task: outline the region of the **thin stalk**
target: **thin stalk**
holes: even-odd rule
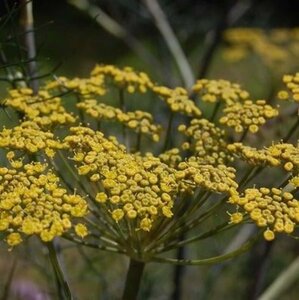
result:
[[[198,69],[197,77],[202,78],[206,77],[209,70],[215,54],[217,49],[221,42],[222,36],[223,31],[227,28],[228,24],[227,15],[228,17],[229,10],[228,6],[224,0],[219,3],[222,7],[221,11],[221,15],[218,21],[218,23],[213,30],[209,31],[206,36],[204,48],[204,52],[201,58],[200,65]]]
[[[248,132],[248,128],[246,128],[243,132],[239,140],[239,143],[243,142],[243,141],[246,137]]]
[[[28,72],[30,83],[31,88],[36,95],[38,91],[38,79],[31,79],[37,77],[37,66],[35,58],[36,58],[36,50],[34,30],[33,6],[33,1],[24,0],[20,0],[21,7],[20,16],[20,25],[24,34],[24,45],[27,52],[27,59],[31,60],[28,64]]]
[[[290,129],[288,133],[284,139],[283,140],[284,142],[288,142],[291,138],[292,136],[296,131],[299,126],[299,118],[298,116],[297,120]]]
[[[3,291],[0,299],[3,300],[5,300],[9,298],[10,290],[13,277],[17,264],[17,259],[14,259],[13,264],[12,262],[12,267],[11,267],[6,281],[4,285]]]
[[[164,218],[156,227],[153,232],[154,239],[150,238],[148,239],[154,241],[145,248],[148,249],[152,249],[156,247],[157,245],[161,244],[161,240],[165,240],[165,238],[169,236],[171,237],[171,233],[179,227],[184,225],[186,221],[186,218],[190,218],[190,216],[194,213],[195,207],[200,207],[207,199],[209,195],[209,193],[205,194],[200,193],[194,200],[198,199],[201,194],[203,196],[202,197],[200,201],[194,205],[189,205],[189,207],[183,204],[189,200],[184,198],[180,202],[180,206],[175,208],[175,214],[178,218],[179,219],[174,219],[173,222],[168,222]],[[179,215],[182,210],[184,211],[184,215]],[[167,223],[165,224],[166,221]]]
[[[262,166],[258,166],[260,167],[254,167],[248,170],[248,171],[245,175],[241,180],[239,184],[239,187],[243,187],[249,182],[262,171],[263,171],[264,167]]]
[[[26,66],[24,61],[23,52],[23,48],[27,46],[25,45],[20,43],[19,38],[18,28],[16,28],[16,25],[13,19],[15,19],[9,17],[8,20],[10,24],[9,23],[10,31],[10,36],[7,40],[7,43],[11,43],[15,48],[16,46],[16,53],[18,60],[15,64],[17,67],[14,71],[14,77],[17,77],[24,80],[19,82],[18,87],[25,87],[29,86],[28,77],[27,75],[26,77],[27,71]],[[27,2],[23,0],[24,3],[20,3],[20,9],[12,9],[13,13],[22,9],[26,6]],[[10,10],[8,3],[8,1],[4,1],[7,10]],[[18,67],[20,70],[20,72],[18,72]],[[24,33],[20,34],[24,36]]]
[[[239,19],[243,17],[253,5],[256,0],[252,1],[236,1],[234,5],[230,8],[228,5],[227,1],[222,1],[218,3],[221,5],[221,15],[214,29],[207,33],[205,41],[204,50],[198,70],[197,78],[201,79],[202,78],[206,77],[218,47],[221,45],[222,33],[229,27],[236,23]]]
[[[102,240],[105,241],[105,240],[112,244],[116,246],[119,242],[116,236],[112,235],[111,234],[111,233],[107,231],[107,228],[103,228],[91,220],[87,217],[84,217],[85,222],[89,224],[89,225],[94,227],[102,236],[98,237]],[[108,225],[104,223],[103,226]],[[118,241],[117,242],[115,241],[114,240],[114,239]]]
[[[120,88],[119,91],[119,100],[120,108],[124,113],[126,112],[126,108],[124,94],[124,89]],[[122,124],[122,130],[124,143],[128,151],[129,151],[129,143],[128,139],[127,132],[125,125],[126,124]]]
[[[265,275],[268,270],[267,265],[271,251],[275,242],[275,240],[271,242],[266,241],[262,241],[259,245],[256,245],[256,249],[252,249],[248,263],[247,270],[248,268],[248,274],[251,280],[248,280],[247,292],[246,295],[248,300],[256,300],[258,295],[260,293],[264,278]]]
[[[141,142],[142,134],[140,130],[137,134],[136,143],[136,152],[142,151],[141,150]]]
[[[163,38],[169,50],[172,55],[177,66],[185,86],[189,90],[195,81],[193,72],[185,54],[176,36],[169,23],[165,14],[159,4],[157,0],[142,0],[155,21],[155,23]]]
[[[227,197],[225,197],[220,200],[220,201],[209,208],[208,210],[189,222],[180,226],[173,230],[172,235],[182,232],[184,230],[190,230],[202,223],[204,221],[212,215],[219,207],[223,205],[223,204],[227,199]]]
[[[46,244],[49,252],[49,257],[56,277],[63,292],[64,298],[65,299],[70,300],[74,299],[71,292],[70,288],[66,279],[65,274],[64,274],[57,256],[56,250],[55,249],[53,243],[50,242]]]
[[[172,243],[168,243],[167,246],[160,249],[157,252],[161,253],[162,252],[168,251],[175,248],[180,247],[182,247],[188,244],[193,243],[197,241],[205,239],[232,228],[233,227],[237,225],[235,224],[229,224],[226,222],[221,224],[220,224],[213,229],[209,231],[192,237],[193,238],[185,239],[180,239],[180,241],[175,241]]]
[[[210,118],[210,122],[213,122],[214,121],[217,114],[221,105],[221,102],[218,100],[215,105],[212,113]]]
[[[166,151],[168,147],[171,142],[171,133],[172,125],[174,117],[174,114],[171,110],[169,117],[167,127],[165,139],[165,141],[162,152],[165,152]]]
[[[0,43],[0,58],[1,66],[0,68],[3,68],[5,72],[6,76],[6,77],[0,80],[7,81],[11,84],[14,89],[15,87],[15,85],[13,79],[13,72],[11,71],[9,66],[7,67],[4,66],[8,63],[7,62],[6,55],[5,54],[3,48],[2,50],[2,46]]]
[[[261,300],[268,300],[279,299],[284,292],[288,290],[288,289],[291,285],[296,283],[296,280],[298,283],[299,265],[299,257],[297,257],[274,281],[259,297],[258,299]]]
[[[126,279],[125,286],[122,298],[122,300],[133,300],[137,299],[137,296],[140,288],[141,280],[145,265],[145,263],[140,261],[135,260],[131,258],[130,261]]]
[[[180,225],[180,224],[185,222],[187,220],[185,219],[190,219],[190,218],[193,214],[197,212],[198,208],[202,207],[207,200],[208,200],[211,195],[211,193],[209,192],[203,192],[198,195],[194,201],[199,201],[194,204],[195,205],[190,205],[184,213],[184,214],[176,224],[176,225]]]
[[[82,240],[80,240],[75,237],[71,235],[64,234],[62,237],[70,241],[80,245],[95,249],[102,251],[107,251],[116,253],[125,254],[125,251],[109,246],[105,246],[94,243],[89,242]]]
[[[85,121],[84,112],[82,108],[78,108],[77,106],[80,122],[83,124],[85,124]],[[80,95],[76,95],[76,102],[78,105],[81,101],[81,100],[79,96]]]
[[[109,33],[115,37],[122,40],[132,51],[150,66],[159,71],[160,67],[160,63],[147,47],[145,47],[143,42],[136,38],[126,27],[119,23],[105,12],[99,5],[99,2],[97,5],[91,4],[91,2],[87,0],[68,0],[68,3],[72,5],[86,14],[100,26]]]
[[[256,167],[254,167],[256,166],[252,167],[245,173],[243,177],[240,181],[239,183],[239,187],[243,186],[247,181],[249,177],[250,178],[256,171]]]
[[[253,172],[253,174],[249,177],[247,179],[243,184],[244,185],[251,181],[251,180],[261,173],[265,168],[266,167],[260,166],[256,168],[255,172]]]
[[[161,239],[170,232],[172,231],[172,229],[177,222],[181,219],[181,211],[186,209],[188,206],[188,204],[186,204],[186,199],[182,198],[180,202],[179,200],[179,205],[175,207],[175,217],[170,219],[166,218],[160,218],[158,222],[156,224],[154,229],[148,235],[146,241],[149,241],[149,243],[145,249],[145,250],[154,248],[161,243],[158,241]]]
[[[248,251],[255,243],[258,239],[260,235],[259,234],[249,240],[236,250],[226,254],[213,257],[205,259],[199,259],[195,260],[189,259],[182,259],[182,260],[170,258],[158,257],[152,257],[151,262],[165,263],[169,264],[182,265],[204,265],[217,264],[233,258],[238,256]]]

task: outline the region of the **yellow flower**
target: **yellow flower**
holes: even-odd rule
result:
[[[230,198],[228,202],[243,208],[246,214],[248,214],[253,221],[260,227],[268,227],[264,232],[265,239],[269,241],[275,239],[275,232],[284,232],[288,234],[293,233],[296,223],[298,223],[297,214],[299,210],[299,201],[294,198],[293,193],[285,192],[282,189],[274,188],[269,189],[264,187],[259,189],[253,188],[246,188],[243,195],[235,195]]]
[[[75,232],[79,237],[83,238],[88,235],[88,230],[86,226],[84,224],[80,223],[76,225],[75,228]]]
[[[256,133],[259,129],[259,127],[265,124],[266,120],[278,116],[278,110],[269,105],[263,100],[258,100],[254,102],[250,100],[247,100],[242,103],[236,103],[233,105],[228,106],[223,109],[224,116],[219,119],[220,123],[230,127],[234,128],[236,132],[240,133],[247,129],[252,133]]]
[[[10,233],[6,238],[6,241],[8,245],[13,247],[21,243],[22,241],[21,235],[19,233],[13,232],[14,233]]]
[[[208,102],[214,103],[218,101],[224,101],[228,105],[233,105],[239,102],[243,102],[245,100],[249,98],[249,93],[246,91],[241,89],[240,85],[235,83],[230,82],[225,80],[216,80],[200,79],[202,80],[197,80],[192,89],[200,96],[203,101]]]
[[[66,189],[63,189],[59,186],[58,179],[50,170],[47,170],[47,165],[39,163],[30,163],[16,169],[0,168],[0,173],[5,173],[5,176],[0,176],[0,230],[10,232],[13,230],[18,230],[17,234],[10,235],[6,242],[10,245],[16,245],[22,241],[22,235],[38,235],[44,241],[51,241],[55,236],[59,236],[64,232],[71,228],[71,220],[75,217],[81,217],[87,214],[87,203],[81,196],[68,194]]]
[[[234,224],[238,224],[238,223],[242,222],[243,218],[243,214],[242,214],[238,212],[231,214],[230,217],[230,222]]]

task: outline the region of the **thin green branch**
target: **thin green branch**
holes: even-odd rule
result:
[[[289,141],[298,128],[299,126],[299,116],[298,116],[296,121],[290,129],[288,133],[284,139],[283,137],[283,140],[285,143]]]
[[[211,258],[203,259],[191,260],[193,259],[182,259],[180,260],[171,258],[157,257],[152,257],[151,262],[165,263],[177,265],[202,265],[217,264],[233,258],[238,256],[248,251],[254,244],[258,239],[260,235],[256,235],[256,236],[252,238],[241,246],[241,247],[236,250],[226,254],[217,256]]]
[[[196,235],[191,238],[179,241],[177,240],[171,243],[167,243],[167,246],[162,248],[157,251],[157,253],[160,253],[168,251],[175,248],[182,247],[188,244],[201,240],[205,239],[232,228],[237,225],[235,224],[230,224],[227,222],[220,224],[215,227],[207,232]]]
[[[70,300],[74,299],[71,292],[69,285],[66,279],[66,277],[63,271],[59,261],[57,255],[55,248],[52,242],[48,242],[50,243],[46,243],[47,249],[48,247],[50,261],[52,265],[56,277],[59,282],[61,288],[62,288],[65,299]]]
[[[218,100],[215,105],[212,113],[210,118],[210,122],[213,122],[214,121],[219,110],[221,105],[221,102]]]
[[[9,297],[10,289],[11,285],[15,270],[16,270],[17,263],[17,259],[15,258],[13,261],[12,265],[9,272],[7,279],[4,285],[4,288],[0,299],[3,300],[9,299]]]
[[[64,234],[62,237],[70,241],[80,245],[95,249],[103,251],[113,252],[116,253],[125,254],[125,251],[109,246],[105,246],[93,243],[78,239],[72,235]]]
[[[174,112],[172,111],[170,111],[166,132],[164,145],[162,151],[163,152],[165,152],[168,148],[171,142],[171,131],[174,118]]]
[[[243,142],[247,135],[249,131],[249,130],[247,127],[243,132],[239,140],[239,143]]]

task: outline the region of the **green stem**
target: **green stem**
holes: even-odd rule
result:
[[[247,182],[248,178],[250,178],[256,171],[256,167],[254,166],[255,167],[250,167],[250,169],[248,169],[248,170],[244,175],[243,177],[238,184],[240,188],[241,187]]]
[[[218,100],[215,105],[211,116],[210,118],[210,122],[213,122],[219,110],[221,104],[222,103]]]
[[[145,265],[145,263],[140,261],[137,261],[131,258],[130,260],[129,267],[127,274],[122,300],[133,300],[137,299],[137,296],[140,288],[141,280]]]
[[[79,118],[79,119],[83,126],[85,125],[85,123],[84,110],[81,108],[80,108],[77,106]],[[80,96],[77,93],[76,95],[76,101],[77,105],[81,102]]]
[[[64,234],[63,237],[64,238],[74,243],[90,248],[96,249],[102,251],[106,251],[116,253],[125,254],[125,251],[120,250],[120,249],[109,246],[99,245],[99,244],[87,242],[83,240],[80,240],[71,235]]]
[[[243,141],[246,137],[248,132],[248,128],[246,128],[243,132],[240,138],[239,143],[243,142]]]
[[[233,227],[237,225],[235,224],[230,224],[227,222],[226,222],[216,226],[215,228],[209,231],[192,237],[193,238],[185,239],[186,240],[182,239],[180,241],[176,241],[173,243],[171,244],[170,242],[166,247],[159,249],[158,253],[165,252],[175,248],[182,247],[188,244],[201,240],[205,239],[232,228]]]
[[[126,108],[124,94],[124,90],[125,89],[121,88],[119,90],[119,98],[120,108],[125,114],[126,112]],[[123,138],[124,142],[124,143],[128,151],[129,151],[130,148],[127,133],[126,127],[123,123],[122,125]]]
[[[165,152],[167,149],[171,141],[171,130],[174,117],[174,114],[171,110],[168,121],[167,129],[166,133],[164,146],[162,152]]]
[[[239,188],[243,187],[256,176],[265,168],[262,166],[257,166],[259,167],[254,167],[248,170],[248,171],[241,180],[239,184]]]
[[[55,248],[53,244],[53,243],[50,242],[46,244],[49,252],[49,258],[55,273],[55,275],[63,291],[64,295],[64,299],[70,300],[74,299],[71,293],[69,286],[59,262]]]
[[[299,118],[298,116],[297,120],[291,128],[287,135],[286,136],[283,140],[284,142],[288,142],[289,140],[297,129],[299,125]]]
[[[254,237],[245,243],[239,248],[236,250],[226,254],[217,256],[211,258],[194,260],[190,259],[181,259],[181,260],[170,258],[157,257],[153,257],[151,260],[152,262],[165,263],[179,265],[204,265],[217,264],[233,258],[246,252],[252,247],[257,240],[260,235],[258,233],[258,235]]]
[[[11,298],[9,297],[11,286],[11,282],[12,284],[14,274],[16,269],[17,263],[17,259],[14,259],[13,264],[12,262],[12,267],[11,267],[6,281],[4,285],[3,291],[1,295],[1,300],[5,300]]]
[[[139,152],[141,149],[141,141],[142,135],[140,130],[137,134],[136,145],[136,152]]]

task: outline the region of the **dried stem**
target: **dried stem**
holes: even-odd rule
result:
[[[20,14],[20,24],[22,31],[24,35],[24,45],[27,52],[27,57],[29,61],[28,64],[28,71],[29,79],[30,83],[29,83],[35,94],[38,92],[38,88],[37,71],[37,66],[35,58],[36,58],[36,48],[34,30],[33,6],[33,1],[24,0],[20,0],[21,7]]]
[[[143,60],[149,65],[156,66],[159,70],[159,63],[155,57],[147,50],[145,46],[124,27],[106,13],[98,6],[92,4],[87,0],[69,0],[68,2],[75,7],[91,17],[99,25],[108,32],[117,38],[123,40],[124,43]]]
[[[155,21],[156,25],[164,39],[177,65],[185,86],[188,90],[193,85],[195,81],[193,73],[189,63],[184,52],[181,47],[177,38],[168,21],[166,16],[160,6],[157,0],[143,0],[146,6],[153,17]]]
[[[299,255],[288,267],[288,268],[281,273],[276,279],[266,290],[258,299],[259,300],[270,300],[279,299],[280,295],[299,279]]]

